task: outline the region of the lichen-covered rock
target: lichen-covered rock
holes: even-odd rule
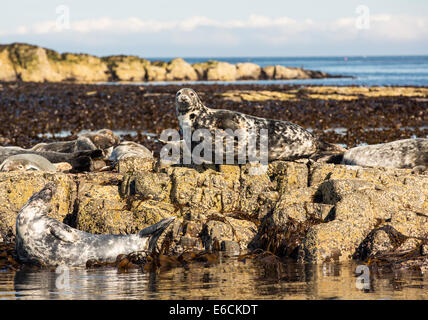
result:
[[[275,73],[275,66],[267,66],[263,68],[262,69],[262,77],[265,79],[270,80],[274,79]]]
[[[134,233],[166,217],[177,216],[176,220],[163,238],[170,252],[181,252],[186,249],[203,250],[220,250],[222,246],[239,246],[241,250],[260,248],[309,262],[319,262],[332,260],[345,261],[350,259],[371,239],[370,250],[378,254],[392,249],[411,250],[419,248],[428,234],[428,175],[412,174],[410,170],[398,169],[366,168],[317,163],[274,161],[255,175],[253,165],[215,165],[159,167],[154,159],[130,158],[118,161],[119,172],[106,172],[82,174],[73,174],[33,172],[18,173],[14,172],[0,174],[0,200],[3,204],[0,210],[0,236],[4,239],[13,236],[16,214],[32,194],[41,189],[47,181],[56,181],[60,190],[53,201],[51,216],[72,226],[91,233],[112,233],[121,234]],[[403,235],[405,241],[390,244],[382,232],[391,228]]]
[[[77,188],[71,176],[61,173],[29,172],[0,172],[0,203],[2,204],[0,210],[0,233],[5,240],[14,236],[15,232],[16,218],[18,212],[22,207],[34,193],[42,189],[45,184],[50,181],[55,182],[58,187],[58,191],[52,200],[52,206],[53,210],[48,215],[60,221],[67,220],[72,214],[74,209],[73,205],[77,195]]]
[[[125,200],[120,197],[118,184],[118,178],[116,174],[103,173],[105,174],[88,174],[80,177],[78,184],[78,195],[77,206],[75,214],[75,227],[86,232],[98,234],[125,234],[133,232],[133,217],[131,212],[127,209]],[[112,180],[115,182],[112,185]]]
[[[176,58],[178,59],[174,59],[169,62],[166,68],[167,73],[166,76],[166,81],[183,80],[194,81],[198,80],[198,75],[193,67],[181,58]]]

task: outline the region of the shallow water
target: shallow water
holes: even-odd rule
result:
[[[69,269],[69,287],[63,285],[64,272],[57,274],[53,271],[38,271],[0,272],[0,299],[165,299],[428,299],[428,276],[415,271],[379,274],[371,270],[369,288],[358,287],[357,263],[340,264],[336,263],[327,263],[319,265],[289,263],[279,277],[275,274],[269,274],[263,267],[253,260],[239,261],[235,258],[220,257],[219,264],[207,266],[202,263],[191,264],[189,269],[177,268],[157,273],[145,273],[139,270],[133,270],[123,274],[113,268],[97,269]]]

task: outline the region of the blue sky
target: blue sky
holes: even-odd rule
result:
[[[428,54],[428,0],[410,0],[406,1],[388,0],[371,1],[337,0],[312,1],[234,0],[196,1],[192,0],[170,1],[163,0],[149,1],[96,1],[71,0],[65,1],[47,0],[41,1],[18,0],[3,2],[0,14],[0,43],[25,42],[36,44],[63,52],[85,52],[98,55],[123,54],[133,54],[145,57],[261,56],[302,56],[381,55]]]

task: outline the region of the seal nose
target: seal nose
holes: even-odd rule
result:
[[[190,97],[184,94],[182,94],[178,96],[178,102],[181,103],[189,103],[190,101]]]

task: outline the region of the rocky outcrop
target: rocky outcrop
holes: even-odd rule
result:
[[[196,72],[192,67],[192,66],[180,58],[176,58],[178,59],[174,59],[169,62],[166,68],[167,72],[166,76],[166,80],[170,81],[181,80],[190,81],[194,81],[198,80],[198,76]]]
[[[67,81],[90,82],[119,81],[131,81],[135,82],[150,81],[194,81],[198,80],[219,81],[278,79],[303,79],[332,77],[325,73],[297,68],[287,68],[283,66],[269,66],[264,68],[252,63],[239,63],[235,65],[226,62],[208,61],[191,65],[179,57],[168,62],[160,61],[150,61],[134,56],[110,56],[101,58],[86,54],[60,53],[37,46],[20,43],[14,43],[0,46],[0,81],[27,81],[42,82],[47,81],[54,82]]]
[[[287,67],[279,65],[274,66],[267,66],[263,68],[262,72],[264,79],[275,80],[280,80],[301,79],[324,78],[331,77],[326,73],[318,71],[306,70],[302,68],[297,68]]]
[[[0,211],[0,236],[6,240],[13,237],[16,214],[29,197],[48,181],[55,181],[61,190],[53,200],[51,216],[72,226],[91,233],[113,233],[122,234],[133,233],[170,215],[178,217],[164,238],[169,243],[168,249],[173,252],[181,252],[186,249],[195,250],[225,250],[233,252],[259,248],[307,262],[346,261],[359,256],[362,246],[371,252],[383,252],[397,246],[383,233],[389,227],[410,240],[404,243],[408,250],[422,245],[428,234],[428,175],[416,174],[406,169],[365,168],[331,164],[277,161],[270,163],[267,172],[251,176],[250,165],[236,165],[172,166],[160,167],[155,159],[129,158],[118,162],[118,172],[73,174],[33,172],[19,173],[14,172],[0,173],[0,198],[3,205]]]
[[[262,70],[261,67],[256,64],[252,63],[238,63],[236,65],[237,79],[242,80],[257,80],[261,78],[261,74]]]
[[[116,81],[146,81],[146,67],[151,64],[149,61],[133,56],[111,56],[102,59],[105,61],[111,73],[111,80]]]

